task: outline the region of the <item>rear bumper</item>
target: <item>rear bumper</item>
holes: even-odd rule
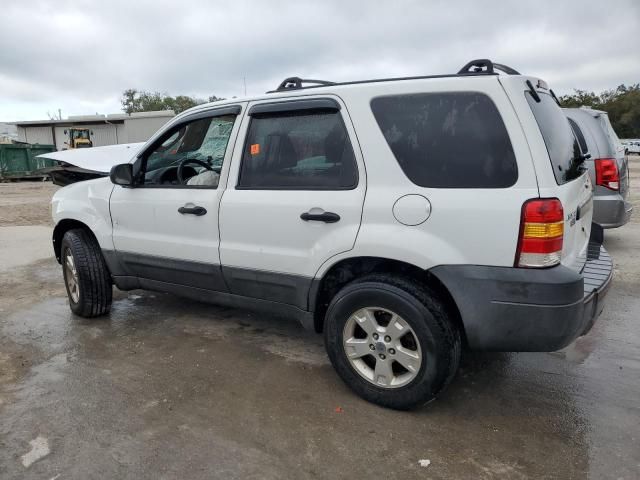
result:
[[[633,209],[631,203],[625,200],[618,194],[602,196],[595,195],[594,199],[594,208],[593,221],[605,228],[616,228],[625,225],[630,219]]]
[[[474,350],[497,351],[553,351],[563,348],[578,337],[587,333],[603,310],[605,298],[612,280],[612,261],[605,249],[597,241],[589,244],[587,261],[583,270],[580,274],[562,265],[543,270],[467,265],[436,267],[430,271],[441,280],[451,293],[459,309],[469,347]]]

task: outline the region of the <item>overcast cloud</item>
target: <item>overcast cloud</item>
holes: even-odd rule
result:
[[[594,0],[518,2],[495,1],[411,1],[359,2],[325,0],[319,1],[124,1],[45,1],[9,0],[0,6],[0,121],[40,119],[60,108],[65,115],[120,112],[119,96],[126,87],[203,97],[243,95],[245,77],[248,94],[257,94],[273,88],[285,77],[295,75],[338,81],[367,78],[456,72],[469,59],[486,57],[547,80],[558,93],[569,93],[574,88],[597,90],[640,82],[640,4],[639,0],[616,1]]]

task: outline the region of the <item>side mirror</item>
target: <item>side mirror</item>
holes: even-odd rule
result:
[[[129,163],[124,163],[113,166],[110,171],[110,179],[113,184],[124,186],[133,186],[133,165]]]

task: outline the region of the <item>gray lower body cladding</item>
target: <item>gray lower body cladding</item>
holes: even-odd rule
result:
[[[312,280],[306,277],[231,267],[222,267],[216,264],[188,261],[135,253],[103,250],[105,259],[115,285],[122,290],[142,289],[167,292],[200,301],[238,308],[249,308],[298,319],[305,328],[313,329],[313,313],[308,311],[308,294]]]
[[[477,266],[440,266],[430,270],[450,291],[460,311],[469,347],[474,350],[495,351],[554,351],[562,348],[589,331],[604,307],[604,300],[612,278],[612,261],[605,249],[599,243],[591,243],[587,261],[581,274],[561,265],[542,270]]]
[[[587,333],[604,307],[604,298],[612,277],[612,262],[606,250],[601,246],[602,230],[594,226],[588,255],[583,271],[579,273],[561,265],[546,269],[530,269],[468,265],[442,265],[430,270],[449,290],[460,312],[469,347],[475,350],[496,351],[553,351],[562,348],[579,336]],[[313,329],[313,313],[316,307],[310,301],[313,281],[309,278],[287,274],[229,267],[122,252],[103,251],[115,285],[124,291],[138,288],[169,292],[199,300],[236,307],[254,308],[296,318],[307,328]]]
[[[621,194],[613,194],[604,196],[596,195],[594,198],[594,208],[593,221],[605,228],[615,228],[620,227],[629,222],[633,209],[632,204],[624,199]]]

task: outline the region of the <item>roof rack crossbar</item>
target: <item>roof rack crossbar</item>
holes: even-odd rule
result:
[[[455,74],[434,75],[375,79],[341,82],[335,82],[313,79],[305,79],[298,77],[288,77],[275,89],[265,93],[272,93],[290,90],[313,88],[335,85],[348,85],[403,80],[411,80],[433,78],[444,78],[460,76],[470,76],[497,75],[497,70],[509,75],[520,75],[520,73],[511,67],[499,63],[495,63],[488,59],[477,59],[469,62]]]
[[[277,91],[287,90],[292,89],[298,89],[303,88],[303,84],[328,85],[333,85],[336,83],[329,81],[313,79],[305,79],[298,77],[289,77],[282,81],[276,90]]]
[[[521,74],[514,69],[503,64],[495,63],[488,59],[477,59],[469,62],[458,71],[458,75],[476,75],[481,74],[492,75],[496,73],[495,70],[501,71],[509,75],[517,75]]]

